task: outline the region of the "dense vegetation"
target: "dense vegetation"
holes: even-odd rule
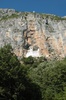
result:
[[[35,83],[39,85],[42,93],[42,100],[66,100],[66,58],[60,61],[48,61],[44,58],[40,58],[36,59],[31,57],[27,58],[25,58],[24,62],[26,66],[27,63],[27,67],[29,67],[28,73],[30,77],[33,81]],[[30,58],[30,62],[29,60]],[[33,63],[30,63],[31,62]]]
[[[22,65],[21,65],[16,56],[12,53],[12,49],[11,46],[7,45],[9,46],[4,46],[4,47],[0,49],[0,100],[3,100],[1,99],[6,100],[41,100],[41,94],[39,86],[35,83],[33,83],[31,79],[29,77],[27,73],[27,69],[26,66]]]
[[[13,55],[12,49],[10,45],[7,45],[0,49],[0,100],[4,99],[5,100],[66,100],[66,58],[62,59],[64,60],[58,61],[54,61],[56,60],[50,61],[49,61],[45,58],[44,57],[38,58],[34,58],[30,57],[26,58],[22,58],[20,62],[19,61],[15,55],[14,53]]]

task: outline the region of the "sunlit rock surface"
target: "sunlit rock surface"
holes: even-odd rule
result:
[[[54,15],[46,14],[41,14],[33,12],[34,13],[28,12],[16,12],[15,10],[11,9],[0,9],[0,47],[2,47],[7,44],[11,44],[12,47],[15,54],[20,58],[24,56],[26,57],[31,56],[35,57],[39,57],[43,56],[49,58],[60,58],[58,57],[62,58],[66,56],[66,18],[64,17],[62,18]]]

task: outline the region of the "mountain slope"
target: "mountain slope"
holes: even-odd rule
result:
[[[0,9],[0,47],[2,47],[7,44],[11,44],[12,47],[14,52],[19,58],[23,56],[27,57],[30,56],[37,57],[44,56],[48,58],[62,58],[66,56],[66,17],[62,18],[58,16],[49,14],[41,14],[33,12],[34,13],[30,12],[16,12],[15,10],[11,9]]]

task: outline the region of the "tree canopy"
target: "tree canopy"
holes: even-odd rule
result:
[[[49,60],[49,62],[46,58],[45,60],[45,57],[35,58],[31,57],[31,56],[27,58],[22,58],[22,65],[16,56],[13,52],[13,51],[10,45],[8,45],[4,46],[4,47],[0,49],[0,100],[4,99],[5,100],[66,100],[66,58],[63,59],[58,61],[56,60]]]
[[[10,45],[7,45],[0,49],[0,100],[2,99],[7,100],[41,100],[41,93],[38,85],[32,82],[32,81],[29,77],[27,73],[27,68],[23,65],[21,65],[15,54],[12,52],[12,49]]]

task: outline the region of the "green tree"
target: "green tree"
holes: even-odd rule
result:
[[[24,63],[25,64],[33,64],[34,62],[34,60],[32,56],[27,57],[29,58],[24,58],[26,57],[22,58],[22,60]]]
[[[0,99],[9,100],[41,100],[41,93],[39,87],[39,86],[32,82],[30,78],[28,76],[26,67],[23,65],[22,66],[14,53],[13,55],[12,49],[10,45],[7,45],[0,49]]]
[[[44,62],[40,63],[37,67],[30,68],[29,73],[29,75],[35,83],[36,83],[41,87],[42,95],[42,100],[65,100],[66,98],[66,59],[59,61],[52,61]]]

